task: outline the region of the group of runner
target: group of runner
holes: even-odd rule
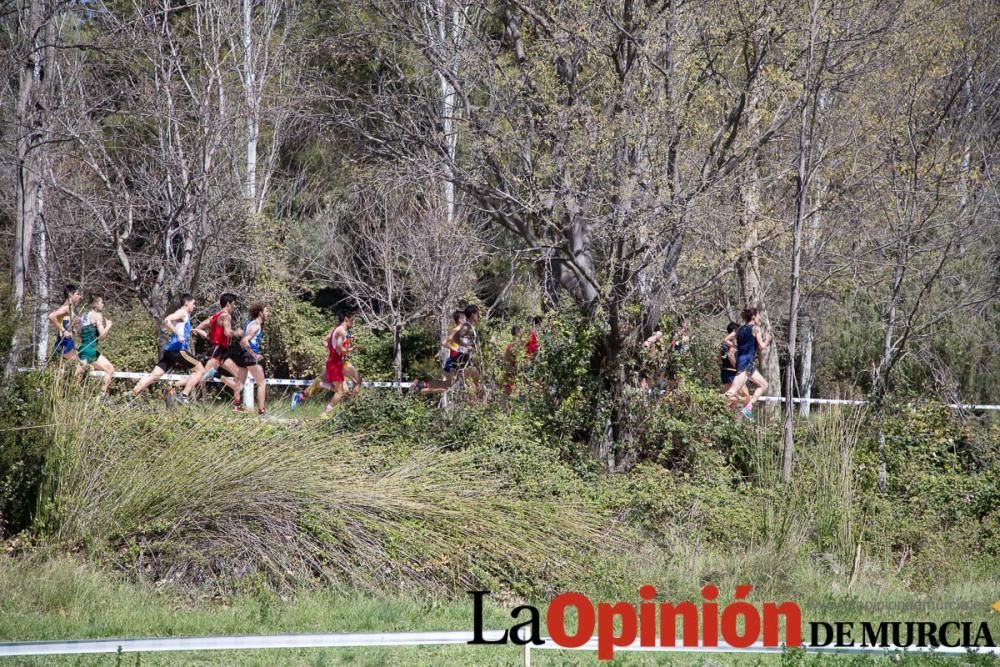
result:
[[[749,308],[742,311],[743,326],[731,321],[727,327],[727,334],[722,340],[720,348],[720,378],[729,407],[735,408],[741,406],[740,413],[751,420],[753,406],[766,390],[768,384],[763,376],[756,368],[756,359],[759,350],[766,349],[771,341],[771,335],[761,327],[759,309]],[[747,386],[748,382],[756,386],[752,395],[748,390]]]
[[[196,299],[188,293],[181,297],[179,307],[162,321],[163,330],[169,336],[153,369],[136,383],[131,392],[132,399],[137,398],[151,385],[175,368],[189,373],[179,390],[170,384],[163,393],[168,405],[188,403],[195,389],[223,369],[230,374],[218,378],[234,392],[234,411],[242,410],[242,389],[248,377],[252,377],[256,385],[256,404],[258,416],[266,415],[266,385],[262,365],[261,347],[264,323],[269,313],[266,304],[256,303],[250,307],[249,318],[243,327],[234,327],[232,318],[237,298],[234,294],[225,293],[220,296],[219,310],[193,328],[191,319],[196,307]],[[80,373],[92,368],[103,372],[102,394],[108,396],[115,369],[113,365],[98,349],[99,341],[107,337],[113,323],[103,315],[104,305],[101,295],[92,296],[90,309],[78,319],[75,310],[83,295],[75,285],[65,287],[63,304],[49,314],[48,319],[57,329],[55,349],[62,359],[80,361]],[[210,351],[204,364],[194,355],[192,335],[198,335],[210,341]],[[74,330],[77,324],[80,328],[80,346],[78,352],[74,340]]]
[[[266,415],[266,387],[261,350],[264,326],[269,314],[266,304],[259,302],[252,305],[243,327],[234,327],[233,318],[237,296],[229,292],[220,295],[219,310],[193,328],[191,319],[197,305],[191,294],[182,295],[179,307],[161,322],[168,337],[156,366],[136,383],[131,392],[133,400],[173,368],[190,373],[181,386],[168,386],[163,395],[168,402],[188,403],[197,387],[223,370],[229,374],[217,378],[233,391],[233,410],[242,411],[242,391],[249,375],[255,383],[257,414]],[[720,377],[728,404],[751,420],[753,407],[769,385],[756,367],[757,351],[766,349],[771,341],[770,333],[763,330],[758,310],[750,307],[742,312],[743,326],[731,321],[719,349]],[[108,396],[115,367],[99,349],[99,342],[109,334],[113,322],[104,316],[104,303],[101,295],[92,296],[90,308],[78,319],[75,310],[82,298],[81,291],[71,284],[64,289],[64,303],[47,317],[57,331],[55,350],[64,359],[79,360],[81,372],[91,368],[104,372],[101,393]],[[446,393],[460,381],[474,399],[480,395],[481,374],[474,361],[480,347],[475,325],[481,320],[480,308],[473,304],[452,313],[452,325],[442,340],[441,368],[444,380],[415,382],[413,388],[416,393]],[[356,397],[362,385],[361,375],[351,363],[353,314],[345,310],[323,340],[328,353],[324,374],[303,391],[292,394],[292,410],[322,390],[332,393],[323,414],[327,417],[340,402]],[[520,359],[532,360],[539,347],[537,332],[542,320],[536,316],[526,341],[521,326],[512,327],[513,340],[504,350],[504,393],[513,393]],[[200,335],[211,344],[204,364],[193,354],[192,335]],[[671,348],[683,351],[689,340],[685,324],[672,341]],[[647,348],[654,346],[662,335],[659,331],[644,343]],[[80,331],[79,350],[74,342],[74,330],[78,324]],[[747,384],[755,385],[751,394]],[[523,345],[525,356],[519,355]]]

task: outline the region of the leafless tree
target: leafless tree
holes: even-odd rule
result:
[[[481,254],[475,235],[458,221],[448,222],[448,203],[434,193],[419,192],[414,184],[381,172],[376,177],[360,182],[354,190],[349,214],[329,220],[326,226],[327,257],[315,263],[333,282],[344,287],[370,325],[390,332],[393,337],[393,366],[396,381],[403,377],[402,336],[407,327],[432,317],[441,320],[474,283],[473,266]]]

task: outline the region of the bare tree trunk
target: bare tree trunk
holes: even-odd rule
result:
[[[36,349],[36,366],[42,368],[46,367],[48,356],[49,326],[48,319],[49,293],[49,273],[47,240],[44,217],[40,217],[41,224],[36,225],[36,292],[37,296],[36,319],[38,329]]]
[[[803,401],[800,405],[800,415],[803,417],[808,417],[810,413],[810,405],[808,401],[811,397],[811,393],[813,381],[812,356],[814,337],[813,323],[810,318],[804,318],[803,323],[803,349],[801,354],[801,358],[799,384],[799,394]]]
[[[744,251],[736,263],[736,270],[743,298],[744,307],[755,307],[760,311],[762,321],[772,330],[768,317],[763,292],[759,262],[759,217],[757,213],[759,209],[759,166],[754,162],[750,162],[748,181],[740,187],[743,213],[742,226],[744,230]],[[761,360],[760,370],[768,384],[766,395],[773,396],[780,396],[780,364],[776,345],[772,345],[760,352]]]
[[[260,102],[257,92],[256,66],[252,49],[252,0],[242,0],[242,13],[243,17],[241,26],[243,53],[243,79],[246,108],[246,167],[244,193],[251,214],[257,213],[257,147],[259,135],[259,112]]]
[[[403,362],[402,355],[402,337],[403,325],[396,323],[393,328],[393,357],[394,379],[396,383],[402,382],[402,366]]]
[[[796,380],[795,367],[800,297],[801,258],[803,229],[807,215],[806,208],[813,165],[813,141],[818,103],[819,73],[825,64],[825,52],[817,55],[819,0],[813,0],[811,8],[809,44],[805,66],[804,89],[801,107],[798,143],[798,157],[793,232],[792,262],[790,280],[789,319],[787,341],[788,362],[786,366],[782,462],[782,480],[787,483],[791,478],[794,453],[794,403]]]
[[[20,45],[24,55],[19,70],[18,94],[15,112],[18,131],[17,143],[15,232],[12,267],[12,298],[14,329],[4,375],[9,378],[16,369],[22,342],[22,319],[35,225],[38,217],[42,183],[39,168],[40,118],[36,109],[43,68],[44,50],[40,43],[46,33],[41,28],[45,12],[43,0],[23,0],[18,6],[18,23],[21,28]]]
[[[887,485],[886,442],[883,428],[885,399],[889,389],[889,379],[894,363],[895,350],[893,342],[897,321],[897,310],[901,297],[906,271],[904,260],[905,244],[905,234],[900,233],[898,237],[891,295],[885,319],[882,356],[875,370],[871,401],[873,408],[873,415],[876,428],[878,468],[877,485],[879,490],[884,492]]]
[[[424,27],[428,41],[436,50],[435,68],[440,88],[440,117],[443,142],[445,178],[442,187],[442,196],[444,201],[445,219],[448,225],[454,224],[456,215],[455,167],[457,156],[458,135],[456,119],[458,96],[454,83],[459,74],[459,57],[464,37],[464,14],[461,0],[451,0],[451,8],[446,0],[424,0],[423,15]]]

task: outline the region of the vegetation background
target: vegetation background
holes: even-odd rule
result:
[[[672,599],[695,596],[702,582],[755,584],[755,599],[794,597],[811,618],[896,618],[899,605],[922,618],[987,619],[1000,588],[1000,424],[988,412],[949,409],[947,403],[998,403],[1000,236],[995,166],[1000,138],[1000,9],[991,1],[870,0],[618,2],[518,0],[94,2],[0,0],[0,263],[11,279],[0,286],[0,351],[6,364],[0,402],[1,636],[11,638],[272,631],[328,629],[466,628],[470,585],[495,590],[494,623],[511,604],[574,587],[608,599],[634,599],[639,584],[653,582]],[[294,423],[249,423],[209,399],[182,415],[100,404],[53,368],[50,313],[69,282],[105,299],[113,330],[100,347],[120,370],[147,371],[156,360],[161,320],[183,292],[193,292],[205,317],[222,290],[240,294],[240,320],[255,300],[270,304],[264,352],[270,377],[313,378],[325,360],[323,338],[341,307],[359,311],[354,362],[368,379],[437,379],[439,342],[455,308],[474,302],[487,314],[478,329],[487,401],[458,400],[448,409],[398,392],[367,393],[323,425],[310,405]],[[775,339],[759,363],[772,396],[869,399],[864,411],[760,408],[757,425],[735,421],[718,396],[718,347],[727,322],[756,306]],[[515,324],[528,328],[536,315],[542,351],[531,361],[518,352],[511,397],[503,357]],[[352,654],[359,661],[462,661],[445,653]],[[286,659],[309,664],[338,659],[319,651]],[[660,346],[642,344],[657,329],[666,333]]]

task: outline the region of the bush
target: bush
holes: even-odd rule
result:
[[[584,504],[562,497],[558,503],[521,499],[492,474],[499,462],[484,450],[444,451],[414,447],[404,459],[371,465],[369,445],[333,432],[329,423],[294,427],[227,418],[222,410],[173,416],[118,414],[94,403],[58,400],[52,430],[54,455],[50,458],[40,532],[62,545],[81,546],[138,576],[225,588],[248,577],[263,577],[271,586],[284,587],[318,580],[375,591],[391,589],[422,593],[461,594],[472,585],[522,593],[537,592],[581,574],[576,557],[598,544],[600,517]]]
[[[393,358],[393,338],[391,332],[382,330],[374,330],[355,324],[354,329],[354,351],[352,355],[352,362],[365,379],[373,380],[390,381],[394,379]],[[436,356],[439,348],[438,334],[436,330],[425,326],[415,325],[404,329],[401,342],[403,366],[402,370],[404,379],[417,379],[428,376],[436,379],[441,375],[439,363]]]
[[[113,324],[108,336],[99,342],[99,349],[115,366],[117,371],[148,372],[158,360],[158,328],[147,311],[139,303],[134,303],[125,310],[107,309],[106,314]]]
[[[18,373],[0,393],[0,540],[6,535],[20,532],[31,525],[34,515],[48,447],[48,438],[45,426],[51,420],[45,393],[50,384],[48,375],[40,373]]]
[[[316,376],[322,374],[327,353],[323,337],[336,325],[335,317],[307,302],[286,294],[280,298],[273,299],[273,303],[269,308],[269,319],[265,326],[264,347],[263,353],[267,362],[267,373],[274,377],[300,378]]]
[[[890,406],[883,425],[886,441],[888,484],[884,495],[876,492],[877,446],[874,436],[866,438],[859,453],[859,486],[864,493],[865,510],[880,541],[899,563],[909,564],[917,581],[923,580],[948,563],[956,552],[972,558],[997,552],[1000,547],[994,527],[996,507],[1000,506],[1000,491],[996,482],[1000,471],[993,455],[986,452],[981,440],[996,432],[990,426],[972,432],[949,407],[940,404],[925,402]]]

